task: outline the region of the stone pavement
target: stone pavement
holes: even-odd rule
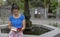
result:
[[[60,20],[58,19],[31,19],[32,23],[35,24],[47,24],[52,23],[56,23],[60,24]]]
[[[24,35],[24,37],[38,37],[40,36],[32,35]],[[0,37],[8,37],[8,34],[0,34]]]

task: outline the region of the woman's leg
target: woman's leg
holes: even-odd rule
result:
[[[17,37],[23,37],[23,32],[21,31],[22,32],[18,32]]]
[[[14,31],[10,31],[9,33],[9,37],[15,37],[15,32]]]

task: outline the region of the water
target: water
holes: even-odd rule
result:
[[[47,28],[40,27],[36,26],[38,27],[33,26],[31,30],[30,29],[26,29],[24,32],[24,34],[31,35],[40,35],[48,32],[52,30],[45,29]],[[3,29],[1,29],[2,34],[3,33],[7,33],[8,34],[10,30],[7,28]]]
[[[33,27],[32,30],[28,31],[30,30],[25,30],[24,34],[31,35],[40,35],[45,33],[51,31],[51,30],[46,29],[42,27]]]

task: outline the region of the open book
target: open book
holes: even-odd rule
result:
[[[11,27],[12,32],[13,31],[17,31],[17,28],[13,27]]]

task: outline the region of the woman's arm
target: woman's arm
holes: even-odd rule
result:
[[[11,29],[11,23],[12,22],[8,21],[8,28]]]
[[[24,19],[23,22],[23,26],[22,31],[26,30],[25,29],[25,26],[26,26],[25,23],[26,25],[26,21]]]

